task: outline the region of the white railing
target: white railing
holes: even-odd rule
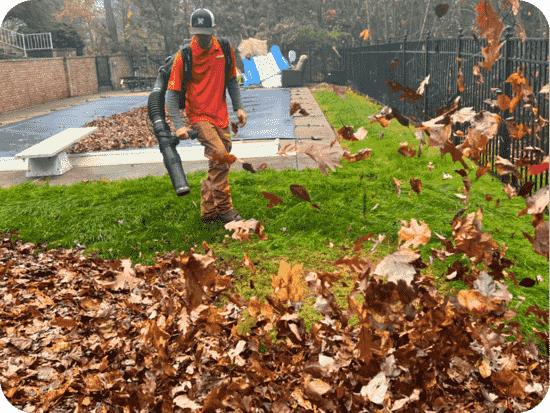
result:
[[[1,27],[0,28],[0,44],[5,44],[23,50],[26,58],[27,56],[27,50],[53,49],[51,33],[43,33],[23,34]]]

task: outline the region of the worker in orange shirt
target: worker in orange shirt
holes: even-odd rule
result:
[[[185,91],[181,91],[184,74],[183,61],[180,53],[176,56],[171,71],[166,94],[166,106],[176,129],[176,135],[180,140],[189,139],[188,131],[193,129],[199,132],[198,140],[205,148],[205,157],[209,159],[208,176],[201,189],[201,214],[203,222],[210,222],[220,219],[225,223],[235,220],[243,220],[238,211],[234,210],[229,190],[228,178],[230,165],[235,159],[234,155],[229,155],[232,147],[230,132],[229,118],[224,86],[225,62],[223,51],[217,39],[213,35],[214,25],[214,16],[209,9],[198,9],[191,15],[190,34],[194,35],[190,45],[192,53],[192,80],[185,83]],[[235,64],[235,53],[231,45],[232,61],[227,88],[231,98],[234,110],[239,120],[239,127],[243,127],[248,119],[243,109]],[[181,118],[179,107],[179,100],[182,93],[186,93],[186,114],[191,127],[186,127]]]

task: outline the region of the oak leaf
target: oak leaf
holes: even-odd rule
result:
[[[401,244],[401,241],[405,240],[406,242],[399,249],[405,249],[412,245],[414,249],[421,245],[426,245],[431,238],[431,232],[429,228],[423,220],[419,226],[418,222],[413,218],[412,218],[410,223],[405,221],[401,220],[402,226],[401,230],[398,233],[398,244]]]
[[[314,161],[318,163],[320,171],[327,176],[329,175],[326,169],[327,165],[334,173],[336,166],[341,168],[343,167],[339,162],[340,154],[337,152],[330,152],[330,146],[328,145],[323,147],[319,146],[312,145],[303,152],[311,157]]]

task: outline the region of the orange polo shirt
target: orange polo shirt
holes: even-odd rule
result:
[[[186,83],[186,113],[191,125],[200,121],[209,121],[219,128],[226,128],[229,124],[229,118],[224,88],[225,62],[223,51],[217,39],[213,36],[213,44],[209,51],[201,48],[196,41],[194,37],[190,43],[192,54],[192,80]],[[177,53],[172,68],[167,88],[176,91],[182,91],[181,87],[184,76],[184,69],[181,53]],[[228,78],[236,77],[235,54],[231,45],[231,52],[232,62]]]

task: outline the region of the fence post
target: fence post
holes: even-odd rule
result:
[[[429,105],[428,98],[428,94],[429,84],[425,84],[424,97],[424,121],[428,121],[429,120],[428,109]],[[425,73],[425,77],[427,77],[429,73],[429,53],[430,35],[431,35],[430,31],[427,32],[426,43],[426,54]]]
[[[459,31],[458,39],[457,54],[457,59],[461,59],[462,43],[462,40],[464,36],[463,33],[463,28],[459,27],[458,31]],[[460,139],[460,137],[456,136],[454,138],[454,144],[458,146]],[[458,96],[460,96],[460,103],[463,104],[462,93],[459,89],[458,92]],[[457,63],[460,68],[462,64],[461,60],[458,60]],[[456,72],[454,77],[453,75],[453,78],[457,78],[456,74]]]
[[[407,34],[407,30],[405,30],[403,40],[403,48],[402,69],[402,73],[403,77],[402,81],[402,85],[406,87],[407,86],[406,79],[406,52]],[[405,100],[401,101],[401,112],[404,113],[405,105]]]
[[[512,93],[512,87],[511,83],[507,83],[506,81],[512,73],[511,72],[511,62],[510,58],[512,45],[510,41],[512,34],[512,27],[508,25],[505,32],[505,38],[506,42],[504,46],[503,56],[504,60],[504,94],[511,99],[513,98]],[[499,156],[508,160],[510,159],[510,148],[511,142],[507,127],[506,127],[504,122],[511,114],[508,109],[503,114],[501,125],[501,134],[502,138],[499,150]],[[500,176],[501,182],[506,183],[509,175]]]

